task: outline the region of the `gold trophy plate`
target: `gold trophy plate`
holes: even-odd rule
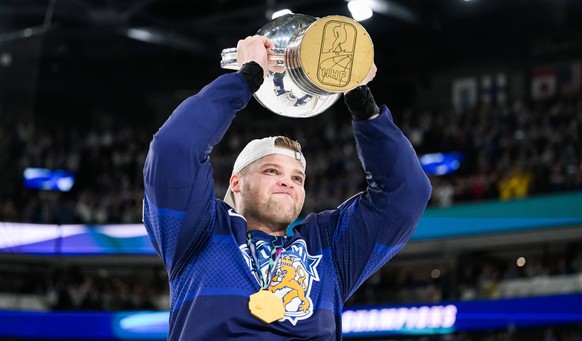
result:
[[[301,67],[309,80],[320,88],[332,92],[345,92],[353,89],[359,85],[368,74],[374,62],[374,50],[372,40],[364,28],[355,20],[342,16],[327,16],[311,24],[304,34],[300,49],[300,59]]]

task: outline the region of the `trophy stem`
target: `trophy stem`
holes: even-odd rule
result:
[[[315,96],[325,96],[333,94],[333,92],[327,91],[316,86],[308,79],[301,62],[300,50],[302,45],[303,37],[305,33],[310,27],[306,26],[294,33],[290,39],[287,48],[287,52],[285,56],[286,69],[289,73],[291,79],[305,92]]]

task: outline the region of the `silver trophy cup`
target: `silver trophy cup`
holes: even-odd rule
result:
[[[270,57],[270,65],[283,67],[281,72],[268,72],[262,85],[254,96],[264,107],[279,115],[296,118],[305,118],[317,115],[325,111],[337,101],[341,94],[358,86],[371,69],[373,62],[373,46],[366,31],[353,19],[337,16],[318,18],[301,14],[288,14],[269,21],[256,33],[269,38],[275,46]],[[222,50],[221,68],[237,70],[240,66],[236,60],[236,47]]]

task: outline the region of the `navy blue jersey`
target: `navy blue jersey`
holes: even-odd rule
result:
[[[169,340],[341,340],[341,316],[343,304],[362,282],[381,267],[403,247],[413,232],[430,196],[430,186],[410,143],[393,123],[390,112],[383,106],[379,116],[371,120],[353,121],[357,152],[365,172],[368,186],[363,192],[347,200],[336,209],[308,215],[291,236],[277,238],[259,231],[252,231],[253,246],[259,264],[257,268],[247,240],[247,225],[245,219],[215,195],[210,155],[213,146],[221,140],[236,114],[247,104],[252,95],[247,84],[238,73],[222,75],[193,96],[181,103],[155,135],[151,143],[144,169],[145,196],[144,203],[144,222],[152,242],[169,273],[171,301]],[[252,316],[248,306],[249,296],[261,289],[262,280],[270,281],[269,290],[282,299],[286,315],[280,320],[267,324]],[[274,264],[269,268],[270,249],[279,242],[282,248]]]

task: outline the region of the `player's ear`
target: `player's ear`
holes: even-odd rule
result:
[[[229,182],[232,192],[236,193],[240,192],[241,182],[241,178],[240,174],[237,173],[232,175]]]

